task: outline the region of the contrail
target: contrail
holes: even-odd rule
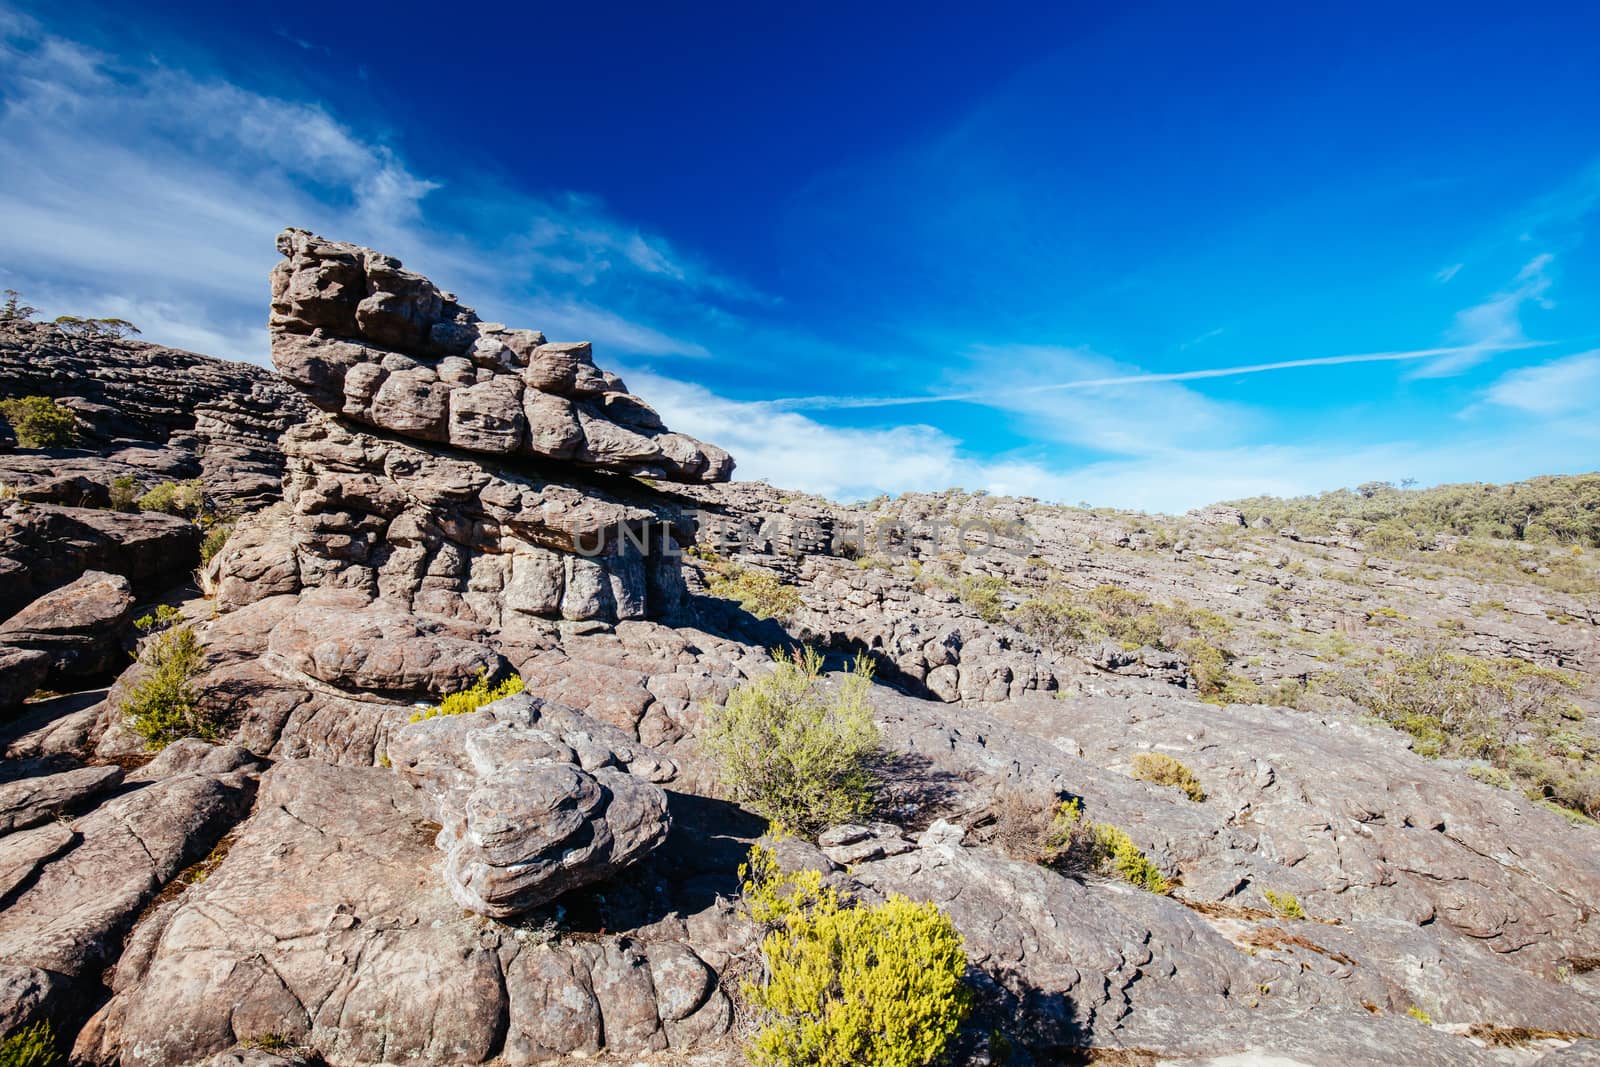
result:
[[[983,401],[1026,394],[1140,384],[1184,381],[1312,367],[1379,362],[1413,361],[1469,353],[1506,351],[1542,346],[1555,342],[1527,341],[1513,343],[1464,345],[1404,351],[1393,351],[1288,360],[1228,367],[1079,379],[1008,390],[986,390],[941,394],[888,397],[817,396],[782,398],[760,403],[778,410],[808,410],[883,407],[952,402]]]

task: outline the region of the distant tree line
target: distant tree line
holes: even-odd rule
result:
[[[1405,531],[1419,535],[1451,534],[1465,537],[1600,546],[1600,472],[1567,476],[1543,476],[1508,484],[1461,483],[1416,490],[1410,483],[1368,482],[1357,487],[1292,498],[1261,496],[1229,502],[1251,522],[1264,517],[1276,526],[1290,525],[1305,533],[1326,534],[1343,522],[1365,532],[1381,527],[1383,533]]]
[[[97,317],[85,318],[64,315],[54,319],[52,324],[69,336],[96,339],[119,339],[142,332],[134,324],[124,319],[112,317]],[[5,301],[0,302],[0,322],[28,321],[38,314],[38,309],[22,302],[21,296],[16,290],[5,289]]]

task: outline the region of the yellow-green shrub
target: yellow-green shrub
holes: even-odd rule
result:
[[[525,685],[520,676],[513,675],[493,687],[489,684],[487,670],[481,672],[473,685],[467,689],[446,696],[439,705],[419,710],[410,717],[410,722],[418,722],[437,717],[470,713],[503,698],[523,692]]]
[[[176,626],[156,633],[145,645],[139,658],[145,672],[121,704],[120,711],[132,729],[142,737],[150,749],[158,750],[183,737],[215,738],[221,730],[199,707],[199,695],[191,683],[204,664],[203,648],[193,630],[186,626]]]
[[[161,512],[191,518],[198,518],[204,509],[205,501],[205,492],[203,484],[199,479],[192,479],[179,483],[168,481],[160,482],[138,498],[137,503],[139,510]]]
[[[1263,890],[1263,897],[1274,912],[1283,918],[1294,919],[1304,919],[1306,915],[1296,896],[1291,893],[1279,893],[1269,888]]]
[[[1070,799],[1057,805],[1043,851],[1043,863],[1059,869],[1096,870],[1120,877],[1131,884],[1157,894],[1166,894],[1172,887],[1160,870],[1119,827],[1083,818],[1081,801]]]
[[[1192,770],[1177,759],[1163,753],[1139,753],[1132,758],[1131,777],[1157,784],[1180,788],[1192,801],[1202,802],[1207,798],[1198,778]]]
[[[51,448],[69,445],[77,438],[77,418],[71,410],[49,397],[39,395],[0,400],[0,412],[10,424],[21,448]]]
[[[718,766],[720,777],[731,798],[789,830],[810,836],[829,826],[861,817],[870,807],[872,796],[871,764],[881,745],[869,700],[872,672],[870,660],[858,656],[852,671],[839,679],[836,692],[830,696],[821,682],[821,655],[807,646],[789,654],[774,652],[774,669],[735,688],[722,708],[708,702],[705,706],[706,725],[701,738],[702,747]]]
[[[0,1041],[0,1067],[47,1067],[59,1063],[62,1059],[51,1024],[44,1019],[17,1030]]]
[[[208,529],[201,545],[201,562],[207,564],[213,559],[226,543],[234,528],[232,523],[217,522]]]
[[[775,573],[762,569],[741,567],[731,563],[723,563],[710,570],[707,579],[707,588],[713,596],[737,601],[746,611],[758,618],[774,618],[785,622],[799,610],[801,603],[798,591],[782,583]]]
[[[970,1009],[970,995],[963,983],[967,962],[960,935],[933,903],[918,903],[896,894],[877,906],[844,906],[833,889],[821,886],[818,872],[784,877],[769,852],[757,846],[744,872],[750,875],[744,887],[751,917],[771,928],[762,943],[766,981],[745,983],[741,991],[764,1022],[746,1050],[754,1067],[921,1067],[939,1058]]]

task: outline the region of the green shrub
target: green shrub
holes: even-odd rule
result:
[[[746,1050],[754,1067],[921,1067],[940,1058],[970,1009],[972,997],[963,984],[967,961],[960,936],[947,916],[931,903],[918,903],[896,894],[878,906],[842,905],[834,889],[822,887],[816,871],[792,878],[779,873],[771,853],[757,846],[744,873],[754,874],[744,885],[750,916],[770,928],[761,945],[766,971],[764,982],[746,982],[741,990],[763,1023]]]
[[[481,672],[473,685],[465,690],[446,696],[439,705],[426,708],[415,713],[410,718],[410,722],[419,722],[438,717],[471,713],[491,703],[524,691],[525,685],[520,676],[513,675],[493,687],[489,683],[487,670]]]
[[[202,541],[201,548],[201,558],[203,564],[209,564],[226,543],[234,528],[232,523],[217,522],[208,529]]]
[[[721,563],[711,570],[707,578],[707,588],[713,596],[737,601],[743,609],[758,618],[773,618],[786,623],[801,608],[801,601],[797,590],[782,583],[776,574],[763,569],[742,567],[731,563]]]
[[[181,622],[184,617],[180,609],[167,604],[159,604],[154,612],[140,617],[134,621],[134,626],[143,634],[147,635],[157,631],[165,630]]]
[[[1198,778],[1192,770],[1177,759],[1162,753],[1139,753],[1132,758],[1131,777],[1157,784],[1179,788],[1193,801],[1202,802],[1207,798]]]
[[[0,400],[0,412],[10,424],[21,447],[38,449],[62,447],[72,444],[77,436],[77,418],[71,410],[49,397],[39,395]]]
[[[801,648],[788,656],[775,651],[773,671],[736,687],[723,708],[707,703],[702,747],[718,766],[720,775],[732,798],[791,831],[810,836],[831,825],[861,817],[869,810],[873,795],[871,765],[881,746],[869,699],[872,675],[871,662],[858,656],[853,671],[839,679],[836,692],[829,696],[821,682],[821,656],[812,648]]]
[[[1413,1005],[1407,1008],[1407,1014],[1411,1017],[1426,1025],[1431,1026],[1433,1022],[1430,1015],[1418,1006]]]
[[[1271,909],[1281,917],[1289,919],[1305,919],[1306,915],[1296,896],[1290,893],[1279,893],[1269,888],[1263,890],[1263,896]]]
[[[137,503],[140,510],[166,513],[191,518],[198,518],[205,509],[205,492],[203,484],[198,478],[178,483],[167,481],[160,482],[138,498]]]
[[[0,1044],[0,1067],[45,1067],[62,1062],[62,1057],[56,1043],[56,1038],[50,1023],[45,1020],[40,1020],[7,1036]]]
[[[137,509],[137,503],[140,492],[137,480],[131,476],[121,476],[114,479],[109,487],[110,509],[121,512],[130,512]]]
[[[145,671],[120,707],[121,714],[152,750],[158,750],[178,739],[191,736],[212,739],[219,735],[219,727],[207,717],[199,707],[199,695],[191,683],[204,664],[203,648],[193,630],[184,625],[159,632],[146,643],[139,660]]]
[[[961,602],[971,608],[984,620],[991,623],[998,623],[1003,619],[1005,611],[1002,595],[1008,588],[1003,579],[994,576],[968,577],[961,579],[958,590],[958,596]]]
[[[1182,642],[1179,650],[1189,658],[1188,673],[1203,701],[1223,706],[1234,703],[1247,704],[1259,702],[1262,698],[1259,687],[1250,679],[1229,669],[1232,654],[1213,645],[1202,638],[1191,638]]]
[[[1044,865],[1066,870],[1095,870],[1120,877],[1131,884],[1157,894],[1166,894],[1172,887],[1160,870],[1121,828],[1083,818],[1081,801],[1070,799],[1057,805],[1043,850]]]
[[[62,1062],[62,1056],[57,1046],[54,1032],[49,1021],[42,1020],[15,1031],[0,1042],[0,1067],[45,1067]]]
[[[1496,767],[1484,765],[1478,765],[1468,768],[1467,772],[1468,776],[1479,782],[1503,789],[1509,790],[1513,788],[1513,782],[1509,774]]]

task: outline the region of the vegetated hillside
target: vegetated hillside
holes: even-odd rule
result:
[[[787,513],[793,522],[824,514],[835,531],[867,529],[864,547],[845,541],[847,560],[730,546],[726,563],[699,561],[710,589],[761,609],[796,596],[804,605],[786,615],[820,636],[841,631],[896,660],[913,680],[954,699],[1009,699],[1028,689],[1095,689],[1112,677],[1180,687],[1211,703],[1269,704],[1385,722],[1404,732],[1424,756],[1466,760],[1462,771],[1527,791],[1579,818],[1600,815],[1600,737],[1591,716],[1599,711],[1600,553],[1580,545],[1444,533],[1386,538],[1393,517],[1362,526],[1347,520],[1277,524],[1262,514],[1276,507],[1296,516],[1304,503],[1261,498],[1253,525],[1242,510],[1221,504],[1178,517],[1067,507],[961,491],[883,498],[852,507],[739,485],[768,499],[743,502],[752,527]],[[1456,511],[1444,505],[1453,493],[1429,496],[1435,530],[1478,529],[1494,514],[1480,499],[1520,499],[1537,490],[1541,515],[1580,514],[1600,475],[1537,479],[1511,487],[1474,487]],[[943,625],[963,634],[965,676],[927,662],[915,639]],[[952,530],[961,523],[996,540],[1001,550],[959,552]],[[981,682],[978,631],[1012,634]],[[1318,497],[1334,501],[1424,497],[1434,491],[1381,490]],[[773,570],[785,580],[770,587],[753,563]]]
[[[1377,481],[1311,496],[1284,498],[1261,496],[1226,502],[1241,511],[1250,523],[1264,517],[1275,526],[1292,525],[1305,533],[1330,533],[1342,524],[1353,524],[1368,540],[1401,547],[1442,533],[1477,538],[1560,543],[1590,547],[1600,546],[1600,473],[1543,476],[1508,484],[1460,483],[1417,489]]]

